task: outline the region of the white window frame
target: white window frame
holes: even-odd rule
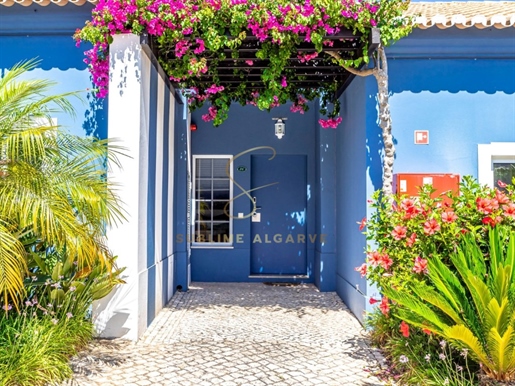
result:
[[[193,165],[192,163],[193,174],[192,183],[193,181],[192,198],[192,211],[191,238],[192,236],[191,245],[192,248],[205,248],[232,249],[234,241],[233,232],[233,168],[232,161],[233,155],[214,155],[206,154],[204,155],[193,155]],[[229,234],[230,242],[196,242],[196,210],[197,206],[196,189],[196,182],[197,178],[196,167],[196,159],[227,159],[230,164],[229,203],[231,202],[229,214]]]
[[[492,188],[496,186],[495,181],[493,181],[494,178],[493,163],[510,163],[515,162],[515,142],[493,142],[489,144],[478,144],[478,182],[482,185],[486,185]]]

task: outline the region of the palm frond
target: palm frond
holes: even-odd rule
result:
[[[402,312],[406,312],[405,317],[408,318],[404,321],[412,323],[416,323],[416,318],[412,318],[407,315],[414,314],[425,318],[426,321],[433,325],[436,329],[442,330],[449,324],[449,320],[444,319],[422,300],[415,296],[407,293],[404,291],[396,291],[390,288],[385,288],[383,291],[387,297],[395,301],[403,306]]]
[[[466,298],[465,290],[455,274],[439,259],[429,259],[428,264],[429,276],[433,285],[442,295],[453,308],[456,312],[460,312],[461,308],[461,305]]]
[[[510,325],[501,336],[499,329],[492,328],[487,335],[488,349],[488,355],[492,358],[493,368],[497,373],[503,373],[510,369],[510,365],[512,365],[513,361],[515,346],[515,331]]]
[[[17,302],[23,299],[24,290],[23,279],[27,271],[25,256],[25,250],[23,246],[7,224],[0,220],[0,295],[2,298],[1,303],[7,308],[8,300],[13,300],[16,308]]]
[[[472,352],[472,356],[479,362],[491,366],[491,362],[487,354],[484,350],[482,346],[477,338],[469,328],[462,324],[448,327],[444,329],[444,336],[453,341],[458,342],[459,346],[468,348]]]

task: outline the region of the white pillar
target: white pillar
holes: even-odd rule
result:
[[[145,89],[142,85],[148,59],[141,48],[139,36],[131,34],[115,35],[110,48],[110,74],[108,108],[108,136],[127,149],[123,151],[129,156],[120,157],[122,169],[115,168],[108,173],[108,178],[117,184],[117,190],[127,212],[127,220],[107,232],[109,247],[118,258],[117,265],[127,268],[124,274],[127,284],[120,286],[107,297],[94,304],[94,318],[96,329],[102,337],[123,337],[127,339],[136,340],[146,327],[146,307],[143,306],[146,295],[145,279],[140,274],[146,259],[146,232],[142,231],[146,226],[146,217],[144,211],[146,198],[147,164],[146,143],[148,128],[144,127],[147,123],[142,117],[143,102]]]

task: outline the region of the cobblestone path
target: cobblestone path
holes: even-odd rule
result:
[[[320,293],[313,285],[277,286],[253,283],[194,283],[189,291],[175,294],[168,306],[163,309],[142,338],[136,343],[118,340],[97,340],[85,351],[72,361],[75,377],[68,385],[124,385],[161,385],[196,386],[221,385],[225,386],[258,385],[383,385],[373,374],[379,365],[380,355],[368,346],[361,326],[335,293]]]

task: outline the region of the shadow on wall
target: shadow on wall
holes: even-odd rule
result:
[[[86,98],[87,108],[84,113],[84,119],[82,127],[86,135],[102,139],[107,137],[107,98],[97,98],[91,92],[87,92]]]
[[[57,93],[73,91],[91,88],[90,76],[84,61],[84,52],[88,47],[82,44],[79,49],[75,46],[71,36],[51,36],[51,38],[44,36],[0,36],[0,66],[1,76],[8,69],[20,62],[32,59],[40,61],[34,76],[31,72],[28,78],[44,78],[57,82],[53,91]],[[73,133],[79,135],[88,135],[100,138],[107,138],[107,99],[98,98],[94,96],[92,91],[80,92],[80,97],[85,101],[71,100],[77,113],[77,120],[70,117],[59,117],[59,124],[72,129]],[[81,123],[83,131],[77,130]]]
[[[374,104],[377,106],[377,94],[369,94],[369,105],[367,109],[367,122],[375,122],[375,125],[368,125],[367,129],[368,131],[366,140],[367,156],[367,164],[368,174],[374,190],[382,189],[382,175],[384,147],[381,128],[379,126],[379,121],[377,113],[377,107],[373,108]],[[395,122],[392,121],[393,133],[395,129]],[[395,145],[397,145],[397,141],[394,136],[393,140]],[[390,93],[391,98],[392,93]]]

